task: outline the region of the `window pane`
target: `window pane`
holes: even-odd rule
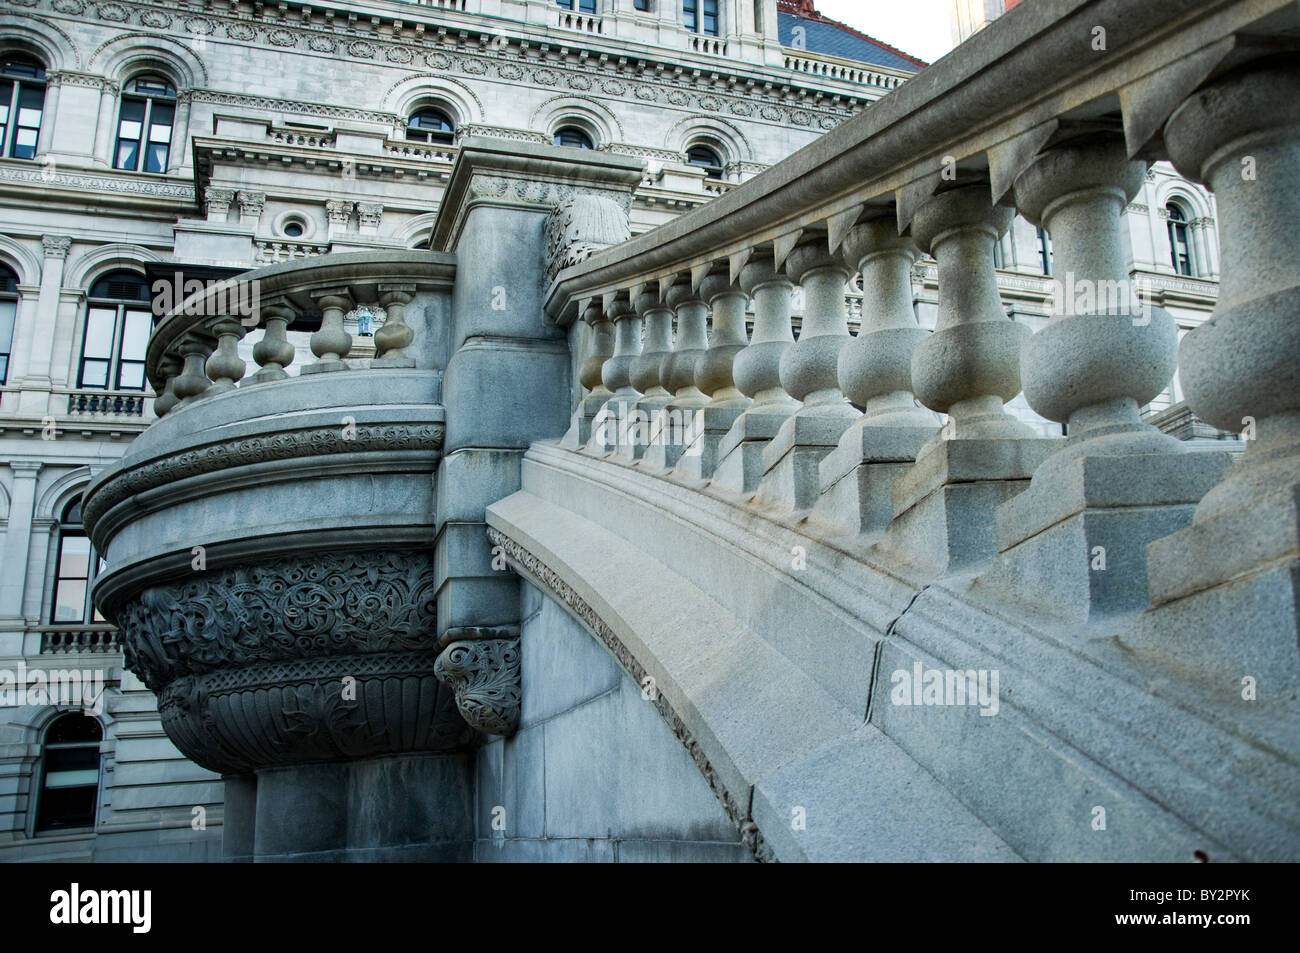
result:
[[[120,113],[120,119],[124,122],[131,120],[142,123],[144,119],[146,104],[144,100],[125,99],[122,103]]]
[[[83,355],[88,358],[110,358],[112,354],[113,339],[116,317],[116,309],[91,307],[88,313],[83,351]]]
[[[107,361],[99,360],[86,360],[83,364],[80,386],[84,388],[95,388],[106,389],[108,381],[108,371],[109,365]]]
[[[123,120],[119,129],[119,135],[121,139],[139,140],[143,126],[142,121],[128,120]]]
[[[166,145],[151,144],[147,149],[145,167],[144,171],[158,173],[166,172],[168,149]]]
[[[150,312],[134,311],[127,311],[125,315],[122,350],[121,355],[124,360],[144,360],[151,329],[151,316]]]
[[[59,576],[61,580],[72,579],[87,579],[90,563],[90,556],[91,548],[89,538],[84,536],[64,535],[61,541],[59,568]]]
[[[126,390],[144,390],[144,364],[140,362],[123,362],[119,368],[117,389]]]
[[[9,354],[11,350],[13,329],[15,324],[17,302],[10,300],[0,300],[0,353]]]
[[[86,769],[59,771],[46,771],[46,788],[64,788],[83,787],[97,784],[98,778],[98,767]]]
[[[150,117],[150,140],[154,142],[169,142],[174,113],[174,106],[154,104]]]
[[[118,169],[133,171],[137,168],[137,158],[138,142],[124,139],[119,141],[117,155],[114,168]]]
[[[56,585],[56,593],[54,619],[54,623],[71,622],[83,622],[84,618],[87,584],[86,580],[68,580],[60,579]]]

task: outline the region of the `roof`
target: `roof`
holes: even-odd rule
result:
[[[801,48],[813,52],[849,60],[914,72],[929,64],[838,21],[826,17],[816,11],[814,0],[778,0],[778,23],[780,40],[783,46]],[[795,28],[802,28],[803,34],[800,42],[795,42]]]

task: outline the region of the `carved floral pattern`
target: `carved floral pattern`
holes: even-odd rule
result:
[[[508,737],[514,734],[518,726],[522,699],[519,641],[515,638],[452,642],[438,657],[434,671],[437,678],[454,691],[457,705],[462,715],[470,726],[486,733]]]
[[[436,579],[431,555],[422,551],[312,553],[197,573],[190,578],[147,588],[113,611],[123,632],[124,662],[156,692],[179,677],[274,660],[429,648],[436,636]]]

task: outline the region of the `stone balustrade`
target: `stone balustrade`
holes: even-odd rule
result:
[[[1285,57],[1251,45],[1276,33],[1270,17],[1294,24],[1297,11],[1283,2],[1225,4],[1212,22],[1194,2],[1159,9],[1127,0],[1062,1],[1059,18],[1009,17],[927,71],[925,84],[905,84],[853,120],[769,171],[703,207],[560,272],[548,290],[547,311],[562,327],[574,320],[626,322],[630,338],[603,360],[606,386],[624,385],[620,413],[636,401],[651,415],[649,448],[578,440],[578,447],[745,503],[775,519],[851,536],[924,574],[979,570],[983,585],[1019,599],[1050,601],[1061,615],[1086,627],[1147,611],[1144,631],[1164,631],[1186,619],[1178,604],[1229,584],[1209,540],[1232,540],[1244,551],[1245,508],[1257,505],[1294,529],[1300,446],[1296,441],[1295,320],[1282,317],[1300,286],[1281,225],[1290,206],[1300,129],[1289,93],[1300,75]],[[1119,221],[1151,161],[1164,158],[1216,192],[1223,217],[1222,290],[1214,320],[1187,335],[1181,347],[1187,403],[1211,424],[1245,432],[1251,448],[1237,467],[1222,453],[1195,453],[1142,420],[1141,409],[1168,386],[1180,351],[1173,319],[1131,289]],[[1056,260],[1052,319],[1036,333],[1007,316],[999,296],[992,249],[1017,212],[1052,234]],[[938,278],[938,322],[932,334],[919,328],[914,312],[910,267],[921,252],[933,255]],[[1043,439],[1006,409],[1021,392],[1035,412],[1066,427],[1065,439]],[[1066,54],[1093,41],[1070,11],[1087,7],[1087,23],[1112,24],[1103,55]],[[634,382],[622,372],[642,318],[656,322]],[[845,308],[846,283],[857,273],[864,283],[860,328],[851,336]],[[1280,576],[1267,584],[1271,606],[1295,606],[1295,586]],[[789,297],[797,286],[806,302],[797,340],[791,335]],[[1264,562],[1244,553],[1232,561],[1240,574],[1261,571]],[[1268,554],[1295,559],[1280,536]],[[1165,39],[1153,45],[1137,40],[1158,28]],[[1099,553],[1111,559],[1108,576],[1095,570]]]
[[[343,323],[345,315],[363,306],[383,307],[388,318],[375,335],[376,356],[364,363],[371,369],[428,366],[415,358],[416,332],[405,316],[405,309],[415,296],[450,291],[454,266],[452,259],[429,252],[361,252],[309,258],[256,269],[190,297],[160,319],[150,342],[145,369],[158,397],[153,408],[159,418],[187,405],[242,387],[250,387],[287,378],[296,354],[286,332],[312,330],[310,345],[315,361],[298,368],[300,375],[347,370],[353,342]],[[248,368],[239,345],[248,334],[256,338],[251,351],[256,368]]]

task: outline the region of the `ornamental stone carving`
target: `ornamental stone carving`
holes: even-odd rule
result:
[[[452,642],[438,657],[434,671],[438,680],[454,691],[457,707],[467,723],[482,732],[508,737],[514,734],[518,726],[522,699],[519,639],[515,637],[507,639],[490,639]]]
[[[560,203],[546,222],[545,231],[547,262],[546,276],[549,283],[563,269],[584,261],[596,251],[629,240],[630,229],[626,210],[613,200],[600,195],[578,194]]]

